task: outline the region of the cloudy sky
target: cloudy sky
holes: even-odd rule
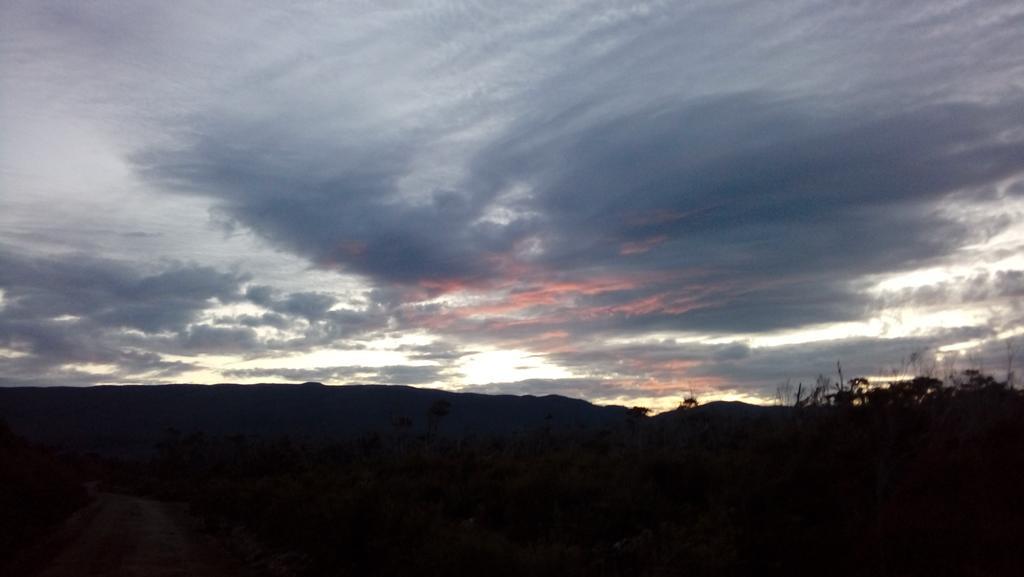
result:
[[[834,374],[837,359],[848,375],[972,367],[1005,372],[1006,346],[1024,339],[1024,9],[1019,1],[559,2],[392,2],[282,3],[0,0],[0,385],[318,380],[327,383],[394,383],[464,390],[583,396],[591,400],[671,407],[690,391],[703,398],[771,399],[780,383]]]

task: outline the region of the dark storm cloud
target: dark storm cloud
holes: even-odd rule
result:
[[[268,339],[266,344],[270,347],[282,350],[303,351],[342,344],[351,339],[371,337],[386,328],[390,317],[386,311],[351,309],[336,309],[324,313],[323,317],[313,321],[304,318],[306,324],[293,324],[292,329],[299,332],[300,336],[281,339]],[[303,317],[291,317],[294,319]]]
[[[193,363],[182,361],[168,361],[153,351],[155,342],[144,340],[141,348],[132,345],[133,338],[125,338],[120,329],[105,326],[87,318],[72,320],[31,320],[11,319],[0,309],[0,346],[15,352],[15,356],[0,356],[0,385],[80,385],[95,384],[98,380],[111,381],[130,381],[133,375],[145,374],[149,379],[168,380],[195,367]],[[79,369],[83,365],[99,365],[111,367],[112,371],[103,376]]]
[[[122,262],[76,254],[43,256],[20,255],[0,249],[0,289],[4,294],[0,310],[0,346],[18,354],[12,357],[0,357],[7,384],[57,383],[86,384],[102,380],[133,380],[143,373],[150,379],[168,379],[195,367],[192,363],[164,360],[160,354],[252,354],[302,350],[336,344],[349,337],[378,329],[386,322],[385,314],[347,309],[328,310],[335,304],[334,298],[316,292],[266,293],[259,286],[243,289],[247,277],[191,264],[161,263],[148,273]],[[200,323],[204,315],[222,305],[247,301],[258,302],[270,310],[260,315],[215,316],[213,324]],[[288,331],[298,336],[261,338],[252,327],[269,326]],[[100,375],[74,369],[74,364],[111,365],[114,372]]]
[[[447,343],[443,341],[438,341],[425,345],[403,345],[395,349],[404,354],[411,360],[420,361],[448,362],[457,360],[463,357],[474,353],[476,351],[462,349],[451,343]]]
[[[64,384],[68,375],[78,375],[67,384],[96,383],[96,374],[81,373],[74,368],[75,364],[114,365],[121,374],[149,373],[156,378],[173,376],[193,367],[190,363],[164,360],[157,353],[124,347],[107,328],[87,321],[68,322],[20,321],[6,319],[0,313],[0,344],[18,352],[20,356],[0,358],[0,366],[7,382],[12,384],[50,381],[49,384]]]
[[[655,310],[610,321],[618,329],[760,330],[861,318],[868,301],[854,281],[862,276],[906,269],[942,257],[978,237],[978,230],[938,214],[938,203],[956,192],[988,186],[1024,172],[1024,141],[1006,135],[1021,128],[1020,101],[995,105],[952,103],[886,110],[838,109],[808,100],[785,99],[763,94],[744,94],[667,104],[586,124],[586,110],[554,121],[516,123],[478,155],[458,192],[435,191],[413,201],[399,199],[395,183],[412,169],[402,154],[382,155],[327,175],[301,165],[257,162],[281,154],[282,143],[265,138],[238,139],[241,127],[205,126],[197,140],[172,152],[151,150],[139,158],[145,173],[155,180],[214,197],[221,209],[266,238],[319,263],[365,274],[374,282],[433,286],[444,290],[502,278],[518,244],[534,237],[544,250],[523,259],[532,267],[582,279],[593,270],[625,277],[670,271],[699,271],[700,282],[716,289],[684,311]],[[504,190],[525,183],[533,192],[509,207],[529,216],[496,223],[482,218]],[[277,312],[322,316],[331,304],[328,297],[308,294],[275,305]],[[657,292],[686,293],[696,286],[672,276],[635,293],[602,296],[603,300],[649,297]]]
[[[258,337],[253,329],[246,327],[221,327],[202,325],[196,325],[189,328],[178,335],[181,346],[184,350],[200,352],[206,354],[214,354],[228,352],[246,352],[250,353],[258,349]]]
[[[325,293],[307,292],[297,292],[288,294],[283,297],[277,297],[271,287],[263,286],[251,286],[246,289],[246,297],[255,304],[266,307],[277,314],[302,317],[310,321],[323,319],[337,302],[335,297]],[[272,324],[277,319],[265,316],[266,324]]]
[[[335,383],[392,384],[414,385],[437,382],[445,377],[443,368],[437,366],[395,365],[378,367],[355,366],[322,367],[306,369],[291,369],[287,368],[269,369],[246,369],[225,371],[224,374],[232,378],[257,379],[270,379],[279,378],[291,381],[311,381]]]
[[[4,306],[1,313],[4,319],[36,321],[68,315],[85,318],[103,326],[128,328],[150,333],[183,328],[214,300],[226,303],[240,300],[239,288],[245,276],[221,272],[208,267],[169,262],[161,272],[147,273],[126,263],[100,259],[80,254],[46,257],[20,256],[0,247],[0,287],[4,292]]]
[[[0,358],[7,377],[11,382],[34,381],[55,373],[55,382],[75,382],[88,378],[96,380],[96,375],[87,375],[65,365],[76,363],[114,365],[120,374],[149,373],[155,377],[175,375],[191,367],[188,363],[162,360],[159,354],[146,349],[159,334],[181,332],[194,338],[188,327],[203,311],[217,303],[229,303],[241,299],[240,289],[245,277],[194,265],[167,262],[160,270],[147,273],[122,263],[79,254],[48,256],[17,255],[6,249],[0,250],[0,288],[3,292],[3,303],[0,307],[0,345],[21,354],[13,358]],[[142,348],[126,346],[125,340],[140,340]],[[142,336],[126,337],[126,330]]]
[[[283,315],[275,313],[264,313],[260,315],[241,315],[234,317],[221,317],[217,319],[219,324],[239,324],[244,326],[253,327],[267,326],[279,329],[287,328],[291,323],[289,319]]]
[[[548,250],[541,260],[553,269],[597,267],[617,268],[626,274],[646,270],[696,270],[704,272],[700,281],[724,284],[708,304],[677,316],[670,325],[705,330],[757,330],[860,317],[865,302],[851,283],[860,276],[910,268],[944,256],[979,236],[965,224],[948,220],[936,213],[936,203],[959,190],[993,184],[1024,171],[1024,140],[1004,137],[1008,128],[1021,129],[1020,102],[997,106],[950,104],[881,113],[867,110],[815,111],[817,103],[777,101],[765,96],[744,95],[647,111],[573,131],[549,124],[523,126],[482,156],[479,171],[499,175],[507,182],[531,182],[546,226],[540,231]],[[641,254],[622,257],[620,246],[646,238],[660,238],[661,242]],[[650,320],[654,326],[664,326],[664,316]]]
[[[264,343],[268,348],[298,351],[335,344],[358,335],[365,336],[385,328],[395,312],[393,306],[374,303],[365,308],[359,309],[340,305],[336,297],[326,293],[305,291],[280,294],[271,287],[263,285],[249,285],[245,291],[245,300],[269,310],[261,314],[245,314],[218,317],[217,325],[236,325],[236,329],[243,327],[270,327],[300,333],[297,337],[267,339]],[[345,343],[346,348],[358,347],[358,343]]]
[[[282,150],[284,145],[265,132],[275,130],[274,126],[225,126],[217,120],[203,118],[196,138],[174,152],[150,150],[136,157],[138,169],[152,181],[166,187],[215,197],[223,213],[276,244],[309,258],[316,264],[364,274],[379,280],[406,283],[426,279],[460,278],[482,273],[470,238],[461,225],[473,217],[480,208],[460,195],[441,191],[432,194],[421,204],[408,203],[396,197],[395,182],[409,171],[409,143],[392,151],[390,143],[367,142],[357,158],[329,167],[309,167],[302,161],[294,163],[266,162],[277,157],[322,157],[321,142],[285,142],[297,150]]]

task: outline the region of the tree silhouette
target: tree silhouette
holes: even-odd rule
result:
[[[428,429],[427,431],[428,439],[433,439],[437,435],[442,419],[450,413],[451,403],[444,399],[436,399],[430,406],[427,412],[427,417]]]
[[[650,412],[649,407],[637,406],[633,406],[626,412],[626,421],[630,434],[639,449],[642,443],[640,433],[640,422],[647,417]]]

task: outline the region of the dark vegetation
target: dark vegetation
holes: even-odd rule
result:
[[[109,461],[107,488],[190,502],[209,530],[228,538],[243,532],[261,544],[264,556],[288,560],[280,566],[299,575],[553,575],[563,576],[752,575],[1024,575],[1024,393],[985,375],[969,372],[944,381],[926,377],[876,385],[860,379],[792,391],[792,406],[767,407],[722,403],[698,406],[694,401],[670,413],[650,417],[642,408],[618,411],[616,419],[593,428],[555,427],[549,419],[520,434],[455,434],[448,422],[460,410],[458,398],[436,398],[415,417],[392,418],[387,429],[329,442],[305,438],[164,431],[153,455],[145,460]]]
[[[12,558],[22,547],[38,538],[49,528],[66,517],[86,503],[87,495],[79,475],[79,468],[58,457],[53,451],[33,445],[12,433],[4,422],[0,419],[0,574],[4,571],[2,561]]]

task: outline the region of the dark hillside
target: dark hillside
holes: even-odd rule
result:
[[[107,454],[136,455],[147,454],[171,427],[183,433],[200,432],[212,435],[233,434],[268,437],[288,436],[312,440],[349,438],[373,433],[418,436],[429,432],[457,437],[513,434],[543,428],[555,431],[572,432],[620,425],[625,408],[595,406],[585,401],[557,396],[523,396],[458,393],[399,386],[325,386],[313,382],[300,385],[269,384],[257,385],[190,385],[23,388],[0,388],[0,414],[16,432],[36,442],[82,451],[95,451]],[[440,407],[443,414],[429,415]]]

